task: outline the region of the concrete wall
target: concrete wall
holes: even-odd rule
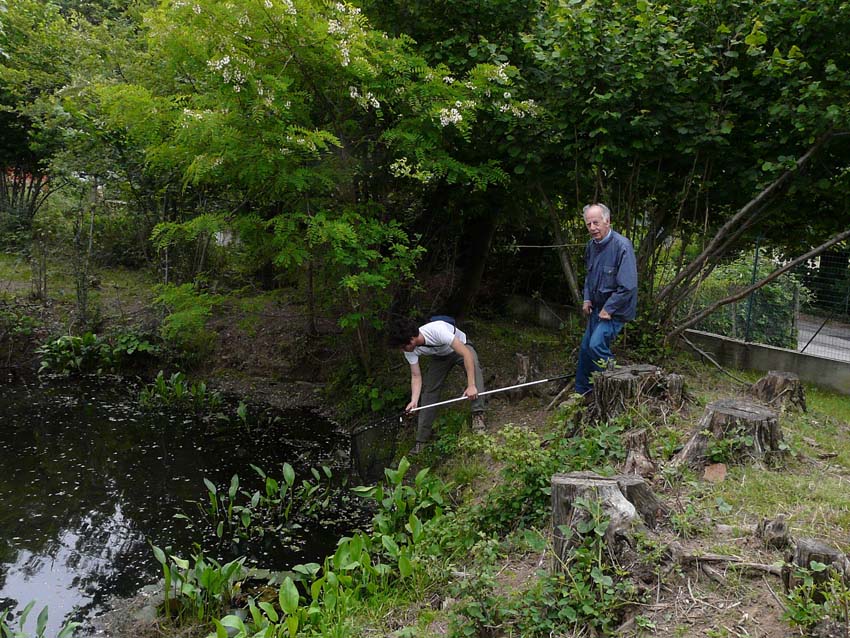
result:
[[[723,366],[742,369],[753,369],[762,371],[779,370],[795,373],[804,381],[845,394],[850,395],[850,363],[815,356],[786,349],[765,345],[749,343],[696,330],[686,330],[686,337],[698,347],[710,354]],[[682,347],[693,352],[686,343]]]

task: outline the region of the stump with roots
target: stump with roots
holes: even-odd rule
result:
[[[551,493],[554,549],[553,570],[557,572],[561,571],[576,540],[582,536],[579,529],[591,519],[590,511],[576,505],[580,499],[598,505],[601,513],[609,522],[603,539],[613,548],[615,541],[637,527],[647,526],[654,527],[666,510],[646,483],[640,477],[627,476],[602,477],[592,473],[575,472],[567,474],[555,474],[551,480]],[[564,534],[563,527],[572,530],[572,534]]]
[[[673,465],[686,464],[696,469],[701,469],[709,460],[726,463],[746,460],[748,458],[755,460],[767,460],[781,453],[782,436],[777,414],[768,408],[750,401],[731,399],[722,399],[708,405],[687,443],[672,459]]]
[[[646,477],[650,477],[654,475],[657,468],[651,457],[648,446],[647,433],[645,429],[639,429],[626,432],[625,437],[625,446],[627,450],[627,457],[623,469],[623,473],[627,475],[631,474]]]
[[[761,401],[769,405],[791,408],[806,412],[806,401],[803,387],[798,376],[790,372],[778,371],[770,371],[767,375],[752,385],[749,390],[750,394]]]
[[[786,556],[786,563],[782,570],[782,579],[785,592],[788,593],[800,584],[801,579],[796,573],[798,568],[811,570],[811,562],[826,564],[827,569],[820,571],[810,571],[816,585],[823,585],[831,578],[835,576],[840,577],[846,582],[850,579],[850,562],[845,554],[818,540],[805,538],[798,541],[793,551]],[[816,588],[813,598],[814,602],[823,603],[824,595]]]
[[[675,374],[665,375],[661,368],[647,364],[636,364],[596,373],[593,378],[593,414],[601,420],[608,420],[627,410],[628,406],[646,399],[666,402],[677,409],[681,407],[686,397],[683,376]]]

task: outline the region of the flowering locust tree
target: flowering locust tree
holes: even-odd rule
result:
[[[245,247],[264,255],[272,245],[277,265],[304,276],[312,301],[315,290],[338,291],[331,296],[348,302],[341,324],[355,332],[364,364],[368,365],[367,332],[389,300],[393,285],[414,275],[412,268],[423,251],[404,230],[392,185],[399,183],[471,183],[482,189],[505,178],[495,159],[472,163],[456,155],[454,140],[468,138],[480,113],[504,108],[503,95],[512,82],[508,65],[478,65],[459,78],[444,66],[430,67],[411,51],[411,42],[373,29],[357,7],[342,3],[330,4],[314,0],[199,0],[192,2],[174,0],[146,14],[147,58],[142,71],[130,82],[105,84],[97,90],[107,123],[144,151],[146,170],[166,174],[177,171],[185,187],[214,191],[221,223],[241,227],[246,243],[251,238],[264,244]],[[175,235],[160,228],[159,238]]]

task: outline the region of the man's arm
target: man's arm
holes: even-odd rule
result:
[[[410,365],[411,373],[411,400],[406,407],[404,411],[408,412],[418,406],[420,396],[422,387],[422,376],[419,362]]]
[[[471,350],[455,336],[451,344],[453,350],[462,356],[467,378],[467,387],[464,392],[463,395],[472,400],[478,397],[478,390],[475,384],[475,370],[474,357]]]

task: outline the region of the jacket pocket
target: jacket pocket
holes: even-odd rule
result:
[[[607,267],[602,269],[601,281],[603,290],[608,291],[616,290],[617,286],[617,269],[613,267],[609,268]]]

